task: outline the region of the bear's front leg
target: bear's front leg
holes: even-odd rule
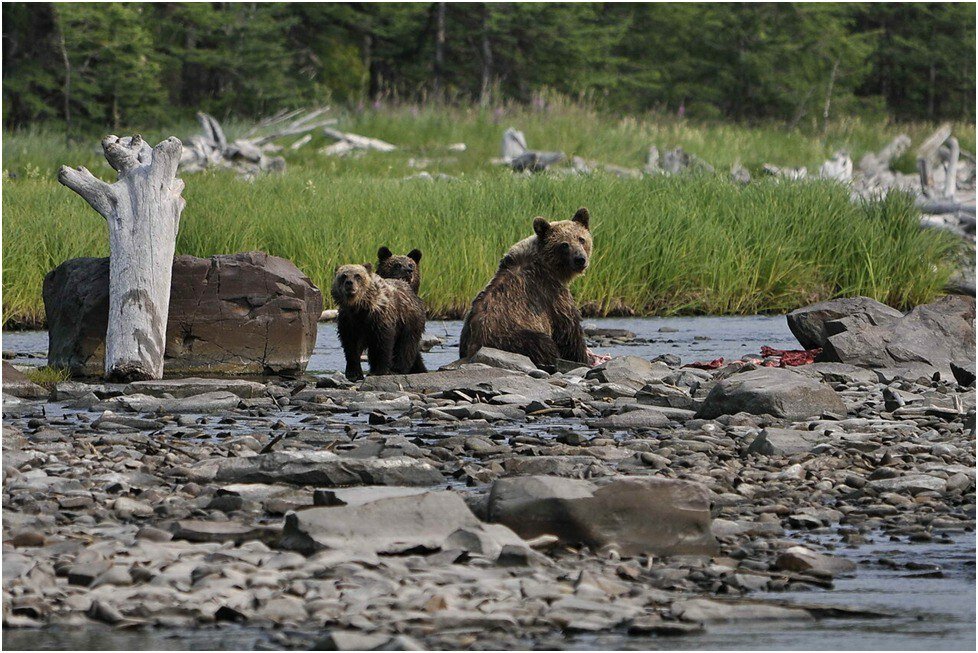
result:
[[[553,337],[561,357],[566,360],[582,363],[589,364],[589,358],[583,329],[580,322],[580,313],[574,305],[572,315],[561,314],[553,318]]]
[[[377,332],[368,347],[367,354],[370,367],[370,371],[372,375],[387,375],[392,373],[393,360],[396,334],[390,329],[385,328]]]
[[[342,315],[337,324],[338,335],[343,349],[346,362],[345,377],[351,381],[356,381],[364,378],[361,362],[361,357],[364,347],[363,342],[354,324]]]

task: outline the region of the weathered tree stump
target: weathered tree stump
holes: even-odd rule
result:
[[[119,138],[113,135],[102,140],[104,155],[109,163],[118,173],[118,181],[109,184],[97,178],[83,166],[77,169],[61,166],[58,181],[82,196],[108,223],[110,247],[109,314],[106,338],[105,376],[108,380],[121,382],[162,378],[166,325],[170,297],[171,273],[179,221],[185,202],[181,195],[185,183],[176,177],[182,150],[181,140],[171,137],[152,148],[138,136]]]

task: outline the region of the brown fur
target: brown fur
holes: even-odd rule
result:
[[[407,282],[416,294],[419,290],[421,279],[420,263],[423,253],[418,249],[413,249],[406,255],[393,255],[390,249],[385,246],[378,250],[377,274],[386,279],[397,279]]]
[[[366,348],[371,374],[412,373],[426,371],[420,352],[420,343],[425,324],[425,309],[420,299],[406,282],[398,280],[387,280],[372,272],[371,264],[361,265],[345,265],[338,268],[332,285],[331,294],[339,309],[337,321],[338,333],[346,359],[346,377],[352,380],[363,378],[360,356]]]
[[[550,223],[542,217],[535,218],[533,223],[535,236],[515,244],[503,259],[494,277],[474,301],[465,319],[460,341],[460,357],[470,357],[483,345],[527,355],[536,365],[553,365],[557,357],[586,364],[588,359],[580,313],[569,290],[569,283],[585,270],[589,262],[592,246],[588,211],[581,207],[571,220]]]

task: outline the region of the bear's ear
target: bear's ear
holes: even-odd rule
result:
[[[415,261],[416,264],[419,264],[422,257],[422,252],[418,249],[412,249],[407,255],[407,257]]]
[[[379,262],[383,262],[389,258],[393,255],[390,249],[386,246],[382,246],[378,251],[377,257]]]
[[[368,274],[372,274],[373,270],[373,268],[372,264],[368,262],[368,263],[363,264],[363,266],[366,270]]]
[[[544,239],[550,230],[551,226],[549,222],[544,217],[536,217],[533,221],[533,230],[540,239]]]
[[[582,225],[585,229],[589,229],[590,216],[588,211],[586,207],[582,207],[577,210],[573,217],[572,221]]]

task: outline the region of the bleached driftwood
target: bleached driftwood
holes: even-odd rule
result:
[[[164,349],[174,251],[180,216],[185,204],[181,194],[185,184],[176,175],[183,147],[179,138],[170,137],[152,149],[139,135],[130,138],[106,137],[102,142],[105,158],[118,173],[118,179],[113,185],[100,180],[83,167],[74,169],[62,165],[58,175],[58,181],[83,197],[108,223],[110,248],[109,317],[106,336],[105,375],[108,380],[120,382],[162,378]]]
[[[516,172],[541,172],[566,159],[566,155],[562,152],[540,151],[530,150],[527,146],[525,137],[522,132],[513,128],[508,128],[503,135],[501,150],[501,158],[491,160],[492,163],[510,166]]]
[[[950,199],[954,199],[957,187],[957,170],[960,153],[959,143],[955,137],[949,136],[946,141],[947,147],[947,153],[945,163],[945,179],[943,193],[943,197]]]
[[[646,174],[663,174],[674,175],[689,172],[700,172],[710,174],[714,173],[714,168],[708,162],[694,154],[687,152],[681,147],[660,153],[657,147],[651,146],[648,154],[645,169]]]
[[[771,164],[764,164],[762,167],[763,172],[779,179],[796,180],[806,179],[807,175],[807,167],[802,167],[794,168],[782,167]]]
[[[273,142],[279,139],[300,134],[306,134],[289,147],[294,150],[300,148],[312,139],[308,132],[335,122],[335,119],[321,119],[327,108],[282,112],[261,121],[246,132],[244,136],[229,143],[219,122],[211,114],[197,113],[202,132],[189,138],[181,156],[181,172],[194,172],[213,167],[231,168],[247,178],[259,173],[285,171],[285,160],[280,156],[272,156],[283,148]]]
[[[881,172],[889,170],[893,160],[901,156],[910,148],[911,140],[909,136],[905,134],[900,134],[893,139],[878,152],[865,154],[859,163],[859,170],[865,175],[875,176]]]
[[[841,150],[834,154],[832,158],[824,162],[819,171],[819,178],[847,182],[851,181],[853,176],[853,162],[847,151]]]
[[[385,141],[356,134],[343,132],[324,126],[323,134],[338,141],[320,151],[325,155],[342,156],[354,151],[366,151],[373,150],[383,152],[390,152],[396,150],[396,146]]]

